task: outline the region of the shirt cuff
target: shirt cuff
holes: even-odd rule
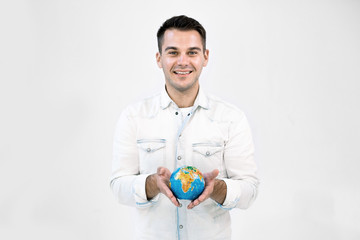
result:
[[[236,207],[240,199],[240,197],[241,191],[237,183],[230,179],[224,178],[219,178],[219,179],[224,181],[225,182],[227,187],[227,191],[225,199],[223,203],[223,204],[216,203],[221,208],[225,210],[230,210]]]
[[[133,192],[135,201],[137,206],[141,208],[149,207],[157,202],[158,202],[159,196],[159,194],[150,200],[147,200],[146,191],[146,181],[147,177],[151,174],[143,174],[145,175],[141,175],[137,176],[133,186]]]

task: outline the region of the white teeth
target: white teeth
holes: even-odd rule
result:
[[[187,72],[177,72],[175,71],[176,74],[182,74],[183,75],[191,73],[189,72],[191,71]]]

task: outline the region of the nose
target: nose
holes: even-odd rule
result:
[[[185,66],[189,64],[189,57],[185,54],[180,54],[177,60],[178,65]]]

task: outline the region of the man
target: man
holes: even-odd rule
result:
[[[136,207],[136,239],[231,239],[231,228],[229,210],[233,208],[247,208],[256,199],[258,182],[256,175],[256,165],[253,158],[254,149],[250,130],[245,116],[239,109],[215,97],[205,94],[199,86],[199,79],[203,67],[207,65],[209,52],[206,48],[206,31],[196,20],[183,16],[176,16],[163,23],[157,34],[159,51],[156,55],[157,64],[163,70],[165,78],[165,87],[161,93],[136,104],[130,106],[123,111],[117,125],[114,142],[113,170],[111,180],[111,188],[120,203]],[[204,173],[205,189],[199,197],[192,201],[176,199],[169,187],[170,173],[181,166],[194,166]]]

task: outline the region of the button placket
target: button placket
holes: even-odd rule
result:
[[[186,230],[187,214],[187,208],[185,207],[188,203],[188,201],[186,200],[179,200],[180,205],[181,204],[179,208],[178,207],[178,212],[179,216],[177,224],[180,237],[180,239],[188,239],[188,234]]]

